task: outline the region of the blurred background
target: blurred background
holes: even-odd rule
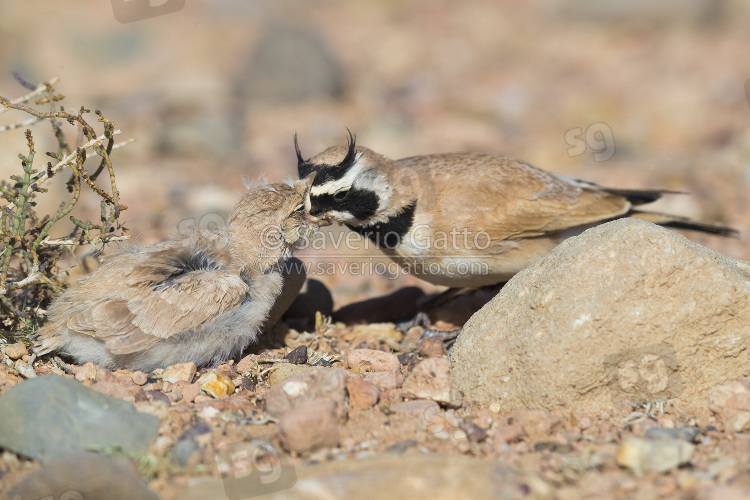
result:
[[[672,196],[652,208],[730,225],[747,233],[750,228],[750,102],[745,90],[750,71],[749,3],[743,0],[598,0],[509,1],[273,0],[98,0],[36,0],[0,2],[0,95],[13,98],[26,93],[12,77],[14,71],[35,84],[58,75],[58,90],[66,95],[66,109],[75,110],[82,105],[101,111],[135,142],[113,155],[123,203],[130,207],[122,216],[135,242],[147,245],[169,236],[180,221],[216,210],[230,210],[244,188],[242,179],[265,174],[273,182],[297,175],[292,136],[297,131],[305,158],[346,139],[347,126],[360,143],[390,157],[467,150],[511,155],[545,169],[619,187],[663,188],[690,192],[691,196]],[[335,273],[316,277],[332,287],[338,305],[410,284],[432,288],[412,278]],[[21,130],[0,134],[0,177],[5,178],[20,168],[18,153],[25,152]],[[730,255],[750,260],[748,241],[691,235],[691,239]],[[91,196],[76,208],[97,218],[98,200]],[[341,256],[344,250],[304,251],[301,258],[321,262],[321,252]],[[0,126],[24,116],[4,113]],[[64,193],[63,177],[50,187]]]

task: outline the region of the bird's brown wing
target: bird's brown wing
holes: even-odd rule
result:
[[[440,209],[448,223],[455,227],[474,227],[489,232],[493,241],[539,236],[617,217],[626,214],[631,207],[631,203],[626,197],[596,185],[547,172],[511,158],[468,153],[430,156],[444,165],[439,168],[431,168],[434,195],[441,200]]]
[[[519,196],[507,205],[502,217],[488,217],[496,222],[495,229],[505,238],[520,238],[540,236],[610,219],[626,214],[632,205],[623,197],[601,191],[597,191],[586,188],[575,194],[574,188],[562,187],[563,191],[576,197],[569,202],[565,197],[537,197],[535,193],[526,192],[524,196]]]
[[[209,319],[239,306],[245,298],[249,289],[248,285],[237,275],[221,271],[207,270],[196,270],[174,277],[165,277],[156,273],[142,273],[141,277],[146,278],[128,289],[131,296],[97,302],[81,313],[69,319],[67,326],[72,330],[93,336],[104,341],[107,348],[114,354],[127,354],[146,348],[160,340],[169,338],[183,331],[200,325]],[[153,282],[155,276],[160,276],[163,281]],[[136,279],[131,275],[129,281]]]

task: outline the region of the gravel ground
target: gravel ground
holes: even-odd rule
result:
[[[544,168],[612,186],[665,188],[692,193],[660,200],[653,208],[731,225],[747,233],[750,226],[749,188],[750,114],[743,85],[750,76],[746,1],[685,2],[661,9],[646,2],[552,2],[443,1],[383,2],[189,2],[181,12],[127,24],[117,23],[107,2],[39,0],[22,9],[10,3],[0,5],[0,58],[0,96],[21,95],[11,73],[18,70],[31,82],[59,75],[70,110],[83,104],[100,109],[136,142],[118,156],[119,184],[133,240],[144,245],[165,238],[181,220],[232,208],[242,177],[265,173],[273,182],[296,174],[292,135],[297,131],[305,157],[343,140],[348,126],[361,143],[391,157],[462,150],[509,154]],[[595,415],[479,407],[454,393],[441,344],[419,341],[420,329],[402,332],[377,315],[389,308],[355,303],[414,285],[431,294],[440,290],[409,276],[327,271],[314,276],[332,291],[337,310],[354,303],[341,323],[323,317],[279,326],[264,346],[241,359],[195,373],[189,365],[147,375],[37,361],[33,370],[70,378],[160,418],[159,436],[147,454],[132,458],[148,487],[163,499],[220,498],[228,485],[256,493],[256,483],[236,483],[244,464],[233,461],[233,452],[256,453],[248,447],[257,439],[288,474],[270,482],[279,498],[324,498],[342,496],[374,498],[393,489],[439,498],[463,491],[469,497],[478,476],[499,478],[507,498],[750,498],[750,437],[726,415],[742,413],[745,386],[733,389],[740,396],[714,414],[690,415],[673,406],[651,404]],[[41,464],[5,450],[0,457],[0,493],[40,470]],[[0,395],[20,383],[27,370],[22,347],[8,348],[0,372]],[[328,247],[300,253],[305,262],[370,262],[364,249]],[[487,298],[464,299],[439,311],[442,329],[458,328]],[[0,178],[18,168],[17,153],[23,151],[23,134],[0,134]],[[692,240],[729,255],[750,261],[748,241],[691,235]],[[269,413],[269,398],[298,389],[303,382],[314,394]],[[301,39],[289,52],[269,50],[297,37]],[[316,377],[335,381],[325,385],[301,368],[318,363]],[[302,345],[308,352],[290,356],[302,365],[281,361]],[[84,199],[76,210],[98,211]],[[305,49],[302,60],[289,55]],[[50,196],[49,209],[60,203]]]

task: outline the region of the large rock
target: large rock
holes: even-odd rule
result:
[[[12,500],[50,499],[71,500],[83,499],[90,500],[102,499],[113,500],[158,500],[159,497],[148,489],[131,463],[121,457],[114,457],[88,452],[77,452],[54,460],[39,469],[32,472],[12,487],[8,497]]]
[[[550,410],[559,408],[580,414],[597,413],[623,403],[673,399],[684,412],[707,414],[710,389],[724,382],[742,378],[750,364],[750,264],[701,247],[678,234],[641,220],[623,219],[592,228],[577,237],[568,239],[536,264],[517,274],[491,302],[470,318],[451,353],[454,381],[468,398],[484,404],[496,403],[506,410],[518,407]]]
[[[138,412],[131,403],[103,395],[72,380],[52,375],[46,375],[28,380],[10,389],[0,397],[0,447],[9,449],[21,455],[46,462],[70,453],[85,451],[90,448],[109,450],[117,447],[130,456],[145,453],[153,440],[157,437],[160,421],[157,417]]]
[[[267,494],[257,498],[272,498],[278,500],[345,499],[366,498],[372,500],[391,500],[395,498],[447,500],[462,498],[482,500],[486,499],[527,500],[552,498],[554,489],[534,473],[525,471],[495,459],[481,459],[450,455],[405,455],[388,455],[364,459],[331,461],[292,470],[281,462],[266,477],[261,474],[247,474],[246,469],[238,468],[239,475],[235,478],[230,467],[224,482],[213,478],[194,483],[180,495],[180,500],[194,500],[210,498],[224,498],[224,492],[243,492],[245,496]]]

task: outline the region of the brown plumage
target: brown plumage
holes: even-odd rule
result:
[[[701,223],[677,216],[640,211],[636,207],[656,200],[669,191],[613,189],[561,175],[550,173],[510,157],[473,153],[454,153],[418,156],[393,160],[355,143],[351,135],[348,146],[334,146],[305,161],[297,148],[299,173],[301,177],[313,172],[318,173],[311,189],[311,215],[342,224],[374,241],[384,253],[403,266],[406,271],[434,284],[456,287],[476,287],[503,282],[547,253],[565,238],[578,234],[588,227],[622,217],[635,217],[666,226],[724,235],[736,235],[730,228]]]
[[[279,317],[271,311],[285,287],[281,265],[314,221],[308,217],[310,178],[292,185],[272,184],[255,187],[242,196],[231,215],[226,228],[218,232],[196,229],[181,237],[151,246],[127,248],[107,258],[99,269],[75,282],[49,309],[49,321],[37,333],[34,350],[38,355],[58,350],[80,363],[89,361],[110,369],[121,368],[146,371],[176,363],[192,361],[199,365],[217,364],[239,353],[256,338],[269,315]],[[288,306],[289,300],[279,301]]]

